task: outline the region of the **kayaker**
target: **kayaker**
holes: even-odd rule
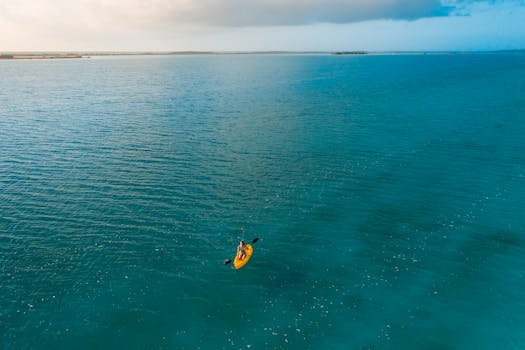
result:
[[[243,260],[245,258],[246,254],[246,245],[244,241],[242,240],[241,240],[237,248],[237,256],[239,260]]]

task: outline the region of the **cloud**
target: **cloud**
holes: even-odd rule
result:
[[[73,26],[77,25],[91,27],[114,25],[155,26],[216,26],[237,27],[254,26],[297,25],[317,23],[348,23],[376,19],[411,19],[448,15],[456,9],[477,1],[471,0],[78,0],[74,1],[66,0],[0,0],[0,21],[10,19],[14,21],[29,22],[60,26],[67,25]]]
[[[175,8],[169,13],[175,21],[187,21],[194,23],[223,26],[249,26],[290,25],[319,23],[346,23],[380,18],[397,19],[412,19],[429,16],[442,15],[447,13],[449,9],[438,0],[302,0],[253,0],[249,1],[243,0],[201,0],[184,9]]]
[[[375,37],[379,40],[389,41],[391,25],[385,27],[384,22],[393,23],[406,29],[407,33],[430,20],[440,20],[477,16],[481,13],[518,13],[513,17],[523,16],[525,0],[74,0],[0,0],[0,50],[33,50],[102,48],[139,49],[146,48],[157,49],[204,49],[217,46],[215,40],[224,49],[246,48],[257,49],[259,41],[265,42],[267,47],[293,47],[294,38],[315,37],[314,33],[330,26],[332,33],[344,33],[333,39],[339,41],[352,36],[356,28],[362,28],[361,23],[370,24],[358,35],[366,38]],[[446,24],[432,24],[437,32],[446,31],[450,37],[455,37]],[[279,40],[285,32],[291,35],[283,45],[279,46]],[[330,42],[330,34],[314,42]],[[254,33],[260,33],[259,38],[252,40],[248,38]],[[320,44],[308,48],[325,47]],[[346,26],[353,28],[345,33]]]
[[[392,19],[411,20],[428,17],[444,16],[452,14],[467,14],[470,6],[481,3],[488,4],[511,2],[524,4],[525,0],[74,0],[0,0],[0,22],[9,20],[13,22],[39,24],[44,27],[57,26],[81,27],[94,30],[99,27],[145,26],[150,27],[186,27],[190,26],[199,27],[208,26],[239,27],[312,24],[317,23],[348,23],[379,19]]]
[[[468,15],[473,7],[480,5],[490,6],[500,4],[525,5],[525,0],[198,0],[194,1],[188,0],[171,1],[161,0],[150,0],[149,3],[162,10],[163,20],[173,23],[179,23],[218,26],[262,26],[285,25],[299,25],[319,23],[334,23],[338,24],[358,22],[378,19],[413,20],[422,18],[452,15]]]

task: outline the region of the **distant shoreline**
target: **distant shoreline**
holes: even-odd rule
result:
[[[334,52],[326,51],[168,51],[164,52],[146,51],[90,51],[68,52],[0,52],[0,60],[23,60],[46,59],[65,59],[84,58],[106,56],[165,56],[204,55],[335,55],[339,56],[386,55],[452,55],[514,53],[525,54],[525,50],[500,50],[498,51],[332,51]]]
[[[73,53],[59,53],[55,54],[45,53],[8,53],[6,54],[0,54],[0,60],[16,60],[20,59],[24,60],[31,59],[29,60],[36,59],[64,59],[83,58],[84,56],[79,54]]]

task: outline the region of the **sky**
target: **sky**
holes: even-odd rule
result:
[[[0,0],[0,51],[183,51],[187,50],[210,51],[247,51],[270,50],[312,51],[341,51],[360,50],[373,51],[450,50],[484,50],[525,49],[525,0]]]

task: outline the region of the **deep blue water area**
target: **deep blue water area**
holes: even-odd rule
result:
[[[219,55],[106,57],[70,60],[0,61],[0,349],[524,349],[525,337],[525,54],[473,54],[469,55]],[[258,238],[251,261],[239,271],[222,262],[233,257],[238,240]]]

